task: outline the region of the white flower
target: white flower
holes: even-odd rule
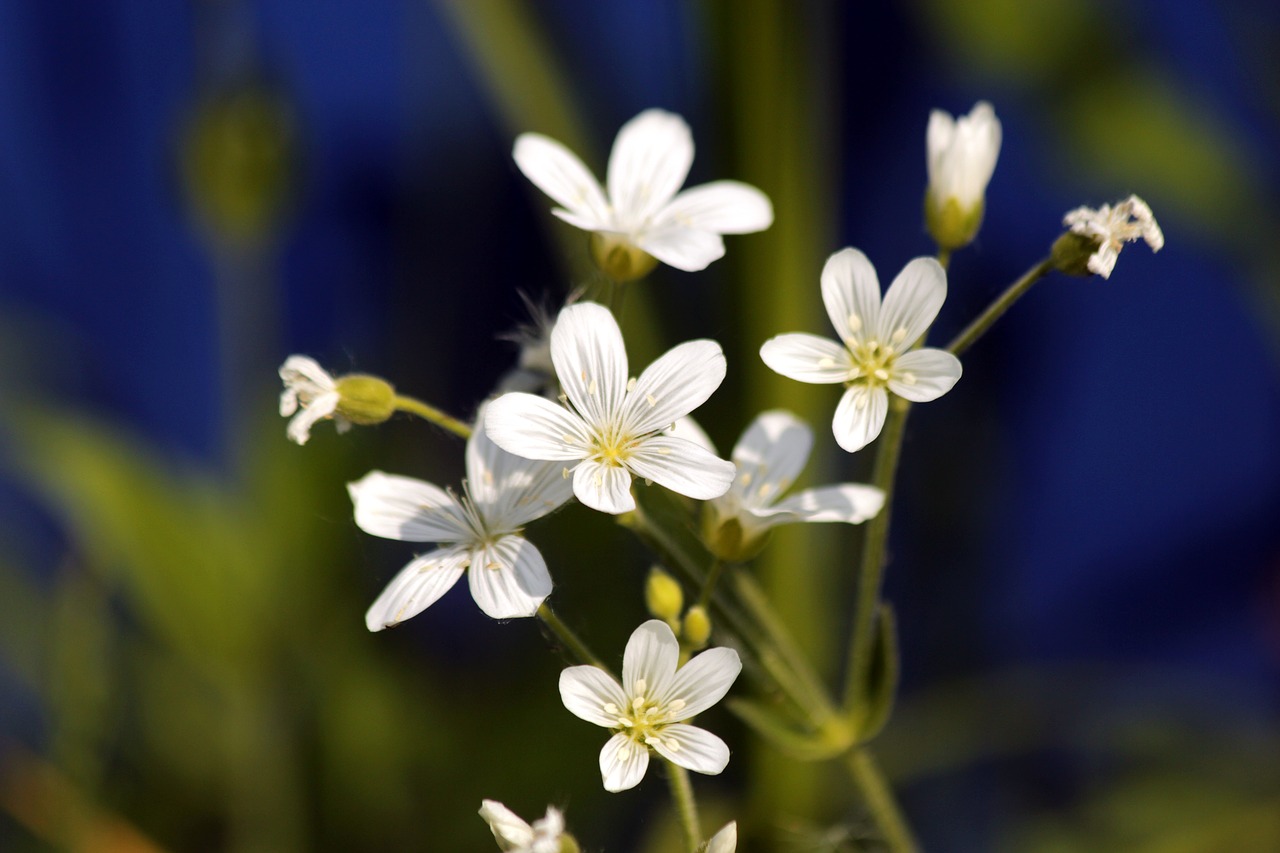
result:
[[[737,841],[737,831],[736,822],[730,822],[713,836],[708,842],[704,853],[735,853]]]
[[[1090,271],[1107,279],[1112,271],[1124,243],[1144,239],[1154,253],[1164,246],[1164,237],[1148,205],[1135,194],[1113,206],[1105,204],[1096,210],[1083,206],[1064,215],[1064,224],[1070,226],[1071,232],[1090,238],[1097,244],[1097,251],[1088,258],[1087,266]]]
[[[560,853],[565,827],[562,813],[556,808],[548,806],[545,817],[536,821],[531,825],[520,818],[499,801],[485,799],[478,814],[488,823],[501,851],[513,853]]]
[[[985,191],[994,171],[1001,144],[1001,126],[990,103],[983,101],[976,104],[968,115],[955,119],[945,111],[935,110],[931,113],[927,131],[927,164],[930,192],[940,205],[953,198],[962,210],[970,210],[983,203]]]
[[[717,703],[727,692],[742,668],[738,653],[730,648],[714,648],[697,655],[677,670],[679,643],[667,623],[654,619],[641,624],[631,636],[625,650],[621,685],[602,669],[592,665],[566,668],[560,676],[560,694],[567,709],[578,717],[615,731],[602,750],[599,759],[605,789],[614,792],[632,788],[643,778],[648,765],[650,747],[666,759],[686,769],[705,774],[720,774],[729,761],[729,747],[718,737],[702,729],[682,723]]]
[[[526,461],[499,449],[477,428],[466,446],[466,479],[461,497],[420,480],[374,471],[347,487],[354,503],[356,525],[372,535],[404,541],[438,543],[443,546],[415,558],[400,571],[366,613],[366,625],[372,632],[393,626],[424,610],[451,588],[468,568],[471,593],[485,614],[497,619],[532,616],[553,588],[543,557],[521,534],[521,526],[550,512],[570,497],[558,465]]]
[[[687,440],[663,432],[705,401],[723,380],[727,366],[719,344],[706,339],[679,344],[655,361],[636,379],[628,379],[628,365],[623,339],[616,321],[605,307],[592,303],[580,303],[563,309],[551,334],[551,356],[567,407],[527,393],[506,393],[488,405],[483,422],[491,440],[507,450],[525,458],[572,462],[573,492],[584,505],[616,515],[636,508],[630,489],[633,474],[702,501],[722,495],[734,478],[734,466]]]
[[[882,300],[875,269],[861,252],[849,247],[831,256],[822,272],[821,285],[824,304],[841,342],[803,333],[782,334],[764,342],[760,355],[768,367],[785,376],[806,383],[848,385],[833,418],[833,431],[839,446],[852,453],[878,437],[887,413],[889,391],[913,403],[933,400],[949,391],[961,376],[961,364],[953,354],[934,348],[913,349],[933,321],[946,297],[946,274],[933,258],[915,258],[898,274]]]
[[[559,142],[538,134],[524,133],[516,141],[513,154],[518,167],[538,187],[560,205],[553,214],[579,228],[614,238],[680,270],[699,271],[724,254],[722,234],[752,233],[769,227],[774,217],[769,199],[757,188],[735,181],[716,181],[677,193],[692,165],[694,146],[689,128],[680,116],[652,108],[631,119],[619,131],[608,162],[607,193],[580,159]]]
[[[729,491],[709,504],[707,520],[708,544],[725,560],[747,559],[758,551],[767,532],[776,525],[798,522],[835,522],[860,523],[878,514],[884,503],[884,491],[872,486],[847,483],[803,490],[784,500],[779,500],[804,467],[812,448],[813,434],[807,424],[789,412],[776,410],[761,413],[744,433],[733,450],[732,459],[737,468],[737,475]]]
[[[285,386],[280,399],[280,413],[282,417],[293,416],[287,428],[287,436],[301,446],[308,441],[310,428],[321,419],[333,418],[338,432],[344,432],[352,426],[349,421],[336,413],[340,398],[335,379],[311,358],[299,355],[290,355],[279,369],[279,374]]]

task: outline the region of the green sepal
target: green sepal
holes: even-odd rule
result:
[[[892,607],[887,603],[881,603],[877,614],[876,629],[873,635],[873,649],[866,680],[858,694],[863,701],[850,711],[849,718],[859,743],[864,743],[875,737],[888,721],[894,702],[900,674],[899,654],[896,636],[896,621]]]

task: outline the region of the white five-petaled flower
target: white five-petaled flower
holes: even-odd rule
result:
[[[525,460],[504,452],[477,428],[466,446],[466,476],[461,497],[420,480],[374,471],[347,487],[354,503],[356,524],[369,534],[403,541],[440,543],[441,547],[413,559],[394,578],[366,613],[366,625],[372,632],[391,627],[421,612],[451,588],[468,568],[471,593],[483,612],[497,619],[532,616],[551,591],[552,583],[542,555],[522,534],[522,526],[551,512],[571,495],[558,465]]]
[[[665,432],[673,423],[703,403],[723,380],[726,368],[720,345],[707,339],[681,343],[653,362],[638,378],[628,379],[628,364],[622,335],[610,311],[596,303],[580,303],[563,309],[551,334],[551,355],[567,407],[527,393],[506,393],[488,405],[483,422],[490,439],[510,452],[525,458],[578,463],[563,469],[566,477],[572,470],[573,492],[584,505],[616,515],[636,508],[630,489],[633,474],[690,497],[705,500],[724,494],[734,479],[734,466],[693,443]]]
[[[314,360],[306,356],[290,355],[279,369],[279,374],[285,386],[280,399],[280,413],[283,418],[293,416],[287,428],[287,437],[302,446],[308,441],[310,428],[319,421],[326,418],[333,418],[338,432],[344,432],[351,427],[350,422],[336,413],[340,398],[335,379]]]
[[[524,133],[515,141],[514,158],[524,175],[561,206],[552,210],[557,217],[579,228],[618,239],[669,265],[688,272],[702,269],[724,254],[723,234],[751,233],[768,228],[774,216],[768,197],[754,187],[735,181],[716,181],[677,193],[686,178],[695,154],[690,128],[679,115],[651,108],[627,122],[619,131],[608,162],[607,194],[584,163],[561,143],[539,134]]]
[[[599,761],[605,789],[614,792],[632,788],[642,780],[648,766],[650,749],[683,768],[705,774],[720,774],[731,756],[725,742],[703,729],[683,723],[721,700],[742,670],[738,652],[728,648],[715,648],[702,652],[677,669],[679,643],[668,624],[656,619],[645,622],[634,631],[624,651],[622,685],[600,668],[588,665],[566,668],[560,676],[560,694],[567,709],[577,717],[615,731],[600,753]]]
[[[1087,266],[1090,271],[1107,279],[1112,271],[1124,243],[1143,239],[1154,253],[1164,246],[1163,234],[1149,206],[1138,196],[1133,195],[1113,206],[1105,204],[1096,210],[1083,206],[1064,215],[1064,224],[1070,226],[1071,232],[1092,239],[1097,245],[1097,250],[1088,258]]]
[[[852,453],[878,437],[888,411],[888,391],[912,402],[928,402],[948,392],[962,375],[961,363],[953,354],[935,348],[913,348],[930,327],[946,297],[946,273],[934,259],[920,257],[909,262],[896,277],[882,300],[877,275],[869,260],[857,249],[847,248],[830,257],[820,277],[823,301],[841,342],[805,333],[782,334],[764,342],[760,354],[765,364],[778,373],[798,381],[817,384],[843,383],[848,387],[837,406],[832,429],[839,446]]]
[[[548,806],[545,817],[536,821],[531,825],[520,818],[499,801],[484,799],[479,814],[487,822],[501,850],[511,853],[560,853],[565,827],[562,813],[556,808]]]
[[[705,849],[705,853],[736,853],[737,835],[736,821],[726,825],[709,840]]]
[[[1001,145],[1001,126],[990,103],[983,101],[976,104],[969,114],[955,119],[945,111],[935,110],[931,113],[927,131],[927,166],[930,191],[940,204],[953,198],[961,208],[967,210],[982,204],[986,188],[993,174]]]

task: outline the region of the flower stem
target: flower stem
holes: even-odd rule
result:
[[[697,853],[702,841],[696,802],[687,770],[669,761],[667,767],[669,785],[689,853]]]
[[[871,753],[863,747],[848,753],[845,759],[846,766],[887,846],[892,853],[915,853],[918,847],[896,801],[891,788]]]
[[[1053,267],[1052,260],[1046,257],[1033,267],[1019,279],[1011,285],[978,317],[953,339],[946,349],[954,355],[959,356],[981,337],[1010,306],[1029,290],[1033,284],[1048,273]]]
[[[711,596],[716,586],[723,571],[724,565],[723,561],[718,558],[714,558],[709,568],[705,579],[702,585],[700,594],[697,603],[704,608],[708,606]]]
[[[414,398],[398,395],[394,398],[394,405],[397,410],[415,414],[465,439],[471,438],[472,428],[467,424],[453,417],[446,414],[440,410]]]
[[[581,663],[592,665],[604,670],[612,675],[611,671],[561,619],[554,612],[547,604],[543,603],[538,609],[537,614],[540,619],[572,653]]]

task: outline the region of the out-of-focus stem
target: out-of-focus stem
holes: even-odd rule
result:
[[[582,663],[599,667],[612,675],[613,673],[559,617],[547,604],[543,603],[538,609],[537,614],[539,618],[573,654]]]
[[[958,357],[983,335],[1008,309],[1015,302],[1030,289],[1033,284],[1048,273],[1053,268],[1051,259],[1045,258],[1033,267],[1007,289],[978,317],[953,339],[946,349]]]
[[[918,846],[904,818],[888,783],[874,758],[868,750],[859,748],[847,754],[845,764],[887,846],[892,853],[916,853]]]
[[[687,770],[669,761],[667,761],[667,774],[673,801],[677,811],[684,836],[688,853],[697,853],[702,840],[696,803]]]
[[[471,438],[472,428],[464,422],[453,417],[430,405],[411,397],[397,395],[394,400],[396,410],[412,413],[465,439]]]

